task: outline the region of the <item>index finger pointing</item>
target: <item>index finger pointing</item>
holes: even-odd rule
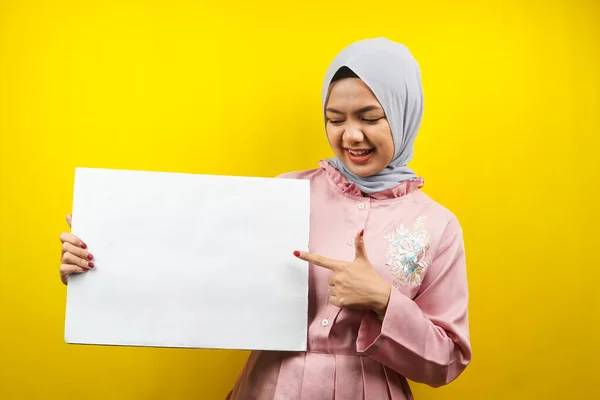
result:
[[[341,267],[341,262],[336,260],[331,259],[315,254],[307,252],[303,252],[295,251],[294,255],[299,258],[306,261],[318,266],[335,271]]]

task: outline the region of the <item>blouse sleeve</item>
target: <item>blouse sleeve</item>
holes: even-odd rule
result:
[[[462,232],[457,220],[453,220],[447,225],[434,258],[427,271],[418,294],[413,301],[393,287],[386,312],[381,321],[374,313],[366,312],[361,323],[357,340],[357,351],[389,367],[408,379],[434,387],[444,386],[458,377],[471,361],[471,351],[468,321],[468,293],[465,256]]]

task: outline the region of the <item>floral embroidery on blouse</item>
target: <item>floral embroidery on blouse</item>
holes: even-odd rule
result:
[[[418,217],[414,223],[412,233],[402,224],[391,233],[383,237],[389,244],[386,253],[386,265],[390,267],[396,288],[407,285],[421,285],[423,274],[431,262],[429,252],[429,235],[425,228],[425,221],[426,217]]]

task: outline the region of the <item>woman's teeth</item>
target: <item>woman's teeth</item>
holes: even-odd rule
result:
[[[368,154],[372,150],[367,150],[359,152],[357,152],[349,150],[349,151],[352,155],[359,156],[363,156]]]

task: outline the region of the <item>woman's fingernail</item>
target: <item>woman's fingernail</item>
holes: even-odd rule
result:
[[[84,249],[88,248],[87,247],[87,245],[83,242],[81,242],[81,247]]]
[[[299,257],[300,256],[300,252],[299,251],[295,251],[293,252],[294,256]]]
[[[94,263],[92,262],[88,262],[88,266],[91,268],[94,268]]]
[[[365,229],[361,230],[360,234],[361,238],[364,234],[364,230]]]

